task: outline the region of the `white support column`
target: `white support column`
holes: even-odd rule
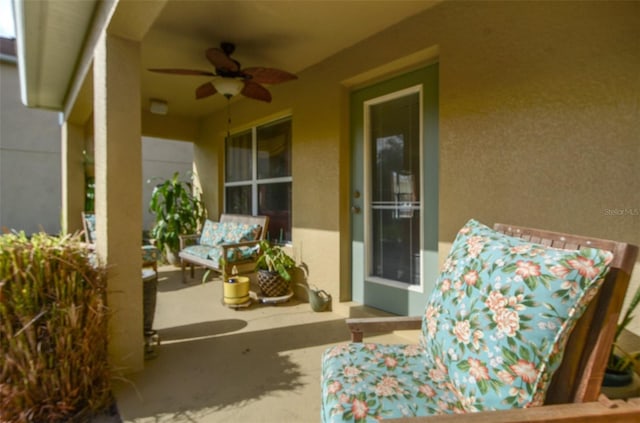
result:
[[[141,270],[142,216],[142,190],[140,182],[142,173],[140,90],[140,43],[104,33],[96,46],[94,66],[95,175],[96,179],[95,202],[97,238],[97,253],[109,268],[107,301],[111,314],[109,322],[109,354],[112,367],[122,369],[128,373],[142,370],[144,366],[143,311]]]
[[[62,182],[62,220],[61,224],[63,233],[71,233],[82,230],[81,213],[84,209],[85,187],[85,178],[83,157],[84,137],[84,129],[80,126],[67,121],[63,123],[61,130]]]

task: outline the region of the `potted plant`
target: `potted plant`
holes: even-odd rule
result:
[[[617,327],[610,355],[608,361],[603,386],[608,387],[619,387],[633,384],[633,376],[634,370],[640,363],[640,352],[629,352],[620,347],[618,340],[623,331],[634,318],[633,313],[640,302],[640,287],[638,287],[622,319],[619,323]]]
[[[170,178],[155,186],[152,193],[149,207],[149,211],[155,215],[156,221],[151,231],[151,235],[160,251],[164,252],[169,263],[174,264],[178,263],[177,255],[180,247],[180,235],[195,234],[205,217],[204,205],[199,195],[194,194],[191,182],[180,180],[178,171]]]
[[[291,275],[290,270],[296,266],[295,262],[280,246],[271,244],[269,241],[264,240],[260,242],[260,250],[261,254],[256,263],[258,285],[265,295],[269,297],[276,297],[286,295],[290,290]]]

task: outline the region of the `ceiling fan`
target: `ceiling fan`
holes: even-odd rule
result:
[[[215,72],[177,68],[163,69],[154,68],[148,70],[154,72],[182,75],[213,76],[213,80],[205,83],[196,88],[196,99],[201,99],[220,93],[229,99],[239,93],[246,97],[266,102],[271,102],[271,93],[261,84],[276,84],[297,79],[296,75],[278,69],[262,67],[253,67],[242,69],[239,62],[231,58],[231,54],[235,51],[235,44],[227,42],[222,42],[219,48],[210,48],[206,50],[206,57],[215,68]]]

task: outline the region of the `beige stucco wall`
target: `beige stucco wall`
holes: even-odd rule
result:
[[[490,225],[498,221],[626,241],[640,245],[640,114],[640,2],[446,2],[342,52],[323,63],[300,73],[298,81],[272,87],[274,101],[271,105],[244,100],[231,103],[232,129],[290,110],[293,116],[293,247],[309,267],[309,281],[346,300],[349,286],[349,189],[348,88],[345,83],[362,74],[426,49],[437,47],[439,52],[440,94],[440,241],[450,243],[459,227],[472,216]],[[223,138],[226,131],[226,111],[203,122],[196,148],[197,166],[203,178],[209,212],[215,214],[222,209]]]
[[[29,234],[43,230],[54,235],[60,231],[61,211],[61,197],[60,128],[57,112],[45,110],[28,109],[21,104],[17,64],[11,58],[0,58],[0,228],[5,227],[9,229],[22,230]]]
[[[108,268],[107,302],[112,313],[109,322],[109,356],[111,366],[131,372],[144,369],[143,356],[142,309],[143,291],[140,269],[142,265],[140,250],[142,243],[142,190],[139,184],[130,184],[129,180],[140,181],[142,177],[141,118],[139,109],[128,110],[128,104],[140,104],[139,78],[134,74],[140,65],[140,52],[139,43],[110,35],[103,35],[96,48],[94,64],[94,111],[95,180],[96,252],[98,257]],[[128,169],[124,173],[119,169]]]
[[[475,13],[465,13],[466,5],[449,5],[464,36],[451,32],[441,47],[441,118],[442,126],[441,209],[448,217],[442,219],[441,235],[450,240],[459,226],[470,216],[489,222],[502,221],[640,243],[640,164],[640,122],[638,110],[640,95],[640,6],[637,2],[533,3],[514,3],[492,3],[474,8]],[[635,215],[609,216],[607,209],[635,209]]]

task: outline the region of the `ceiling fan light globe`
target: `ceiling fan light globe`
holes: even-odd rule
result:
[[[244,85],[243,81],[235,78],[225,77],[220,77],[213,80],[212,82],[217,92],[229,98],[240,93]]]

